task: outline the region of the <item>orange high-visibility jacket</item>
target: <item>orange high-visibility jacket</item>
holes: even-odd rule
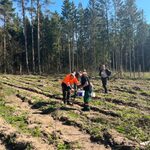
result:
[[[68,86],[72,85],[73,84],[77,84],[75,85],[79,84],[79,82],[75,76],[72,80],[71,78],[71,74],[70,74],[66,75],[67,76],[63,79],[62,83],[64,83]]]

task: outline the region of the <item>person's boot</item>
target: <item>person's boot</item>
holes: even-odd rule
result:
[[[65,99],[63,100],[64,104],[67,104],[67,101]]]
[[[105,90],[106,95],[108,92],[106,87]]]
[[[86,105],[85,105],[83,109],[82,107],[82,111],[90,111],[90,107]]]
[[[73,103],[69,100],[67,100],[67,104],[69,105],[73,105]]]

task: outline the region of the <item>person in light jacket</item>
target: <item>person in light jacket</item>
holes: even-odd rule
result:
[[[111,76],[111,71],[105,68],[107,67],[104,65],[102,65],[99,69],[99,74],[101,78],[102,83],[104,90],[105,93],[108,93],[107,85],[107,81],[108,81],[110,74]]]

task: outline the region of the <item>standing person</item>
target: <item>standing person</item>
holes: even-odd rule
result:
[[[84,70],[81,77],[81,83],[80,87],[83,88],[84,92],[85,91],[83,99],[84,99],[84,108],[81,110],[86,111],[90,111],[89,101],[91,100],[92,86],[92,85],[89,80],[89,78],[87,74],[86,70]]]
[[[107,85],[107,81],[110,75],[111,75],[111,71],[105,68],[107,67],[104,65],[102,65],[99,69],[99,74],[101,78],[102,83],[105,93],[108,93]]]
[[[65,105],[67,103],[68,104],[72,104],[70,102],[70,98],[71,92],[75,91],[73,90],[75,89],[71,86],[75,84],[78,85],[79,85],[79,82],[75,76],[75,74],[73,73],[66,75],[62,82],[61,86],[62,86],[63,97],[63,101]]]

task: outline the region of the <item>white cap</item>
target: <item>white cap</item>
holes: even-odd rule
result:
[[[75,73],[71,73],[71,75],[75,77]]]

